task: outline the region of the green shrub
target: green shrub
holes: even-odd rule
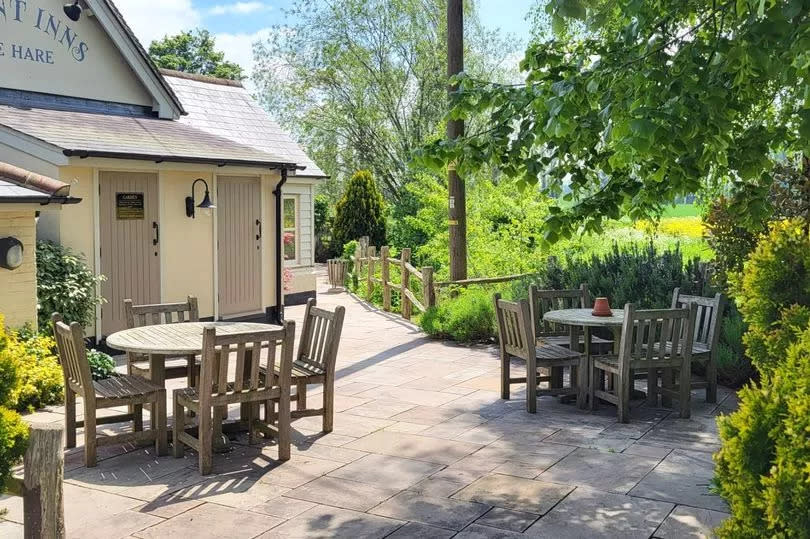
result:
[[[94,380],[101,380],[109,378],[115,375],[115,370],[116,364],[112,357],[107,354],[94,349],[87,350],[87,357],[93,379]]]
[[[805,220],[792,219],[773,223],[767,236],[763,237],[746,262],[742,273],[733,276],[731,288],[740,311],[749,329],[744,338],[747,354],[760,372],[767,372],[784,357],[777,351],[784,350],[784,324],[795,326],[797,317],[802,315],[795,310],[786,314],[785,310],[794,305],[810,306],[810,238]]]
[[[623,308],[626,303],[634,303],[643,308],[667,308],[671,305],[673,288],[680,287],[683,293],[699,293],[702,286],[697,268],[698,260],[684,262],[683,256],[678,246],[660,251],[651,243],[644,246],[633,245],[621,247],[616,243],[610,252],[600,256],[596,255],[584,258],[566,258],[562,264],[555,258],[550,258],[542,274],[542,286],[552,289],[578,288],[582,283],[587,283],[592,297],[603,296],[608,298],[612,308]]]
[[[492,295],[488,291],[477,289],[469,289],[461,292],[457,297],[440,302],[438,306],[429,309],[421,316],[420,323],[423,330],[428,334],[434,337],[451,339],[458,342],[471,343],[491,340],[496,333],[494,311]]]
[[[0,493],[2,493],[12,468],[22,457],[24,453],[28,434],[28,429],[17,412],[10,409],[19,383],[19,367],[15,358],[9,351],[12,339],[5,329],[3,316],[0,314]]]
[[[22,458],[26,449],[29,428],[22,419],[19,414],[1,405],[0,406],[0,494],[4,491],[7,482],[11,475],[11,470]]]
[[[56,344],[53,338],[42,335],[23,338],[13,333],[9,336],[7,347],[5,352],[16,365],[18,379],[8,404],[19,412],[33,411],[47,405],[62,403],[63,397],[63,374],[55,353]]]
[[[96,306],[102,303],[103,299],[96,294],[97,284],[102,281],[103,277],[95,275],[82,256],[75,253],[69,248],[47,241],[38,241],[37,246],[37,277],[38,319],[40,330],[49,327],[51,315],[56,312],[61,313],[67,323],[78,322],[86,326],[92,324],[95,319]]]
[[[716,356],[718,380],[723,385],[735,388],[740,387],[755,375],[755,371],[744,349],[743,340],[746,327],[741,315],[732,300],[729,304],[726,316],[722,319],[722,328]]]
[[[336,212],[333,224],[332,237],[336,245],[344,245],[352,240],[356,240],[364,236],[369,236],[370,245],[381,246],[385,243],[385,231],[384,204],[383,199],[370,172],[366,171],[357,171],[349,181],[343,196],[336,206]]]
[[[761,387],[750,386],[741,390],[739,410],[730,415],[718,419],[722,448],[715,456],[716,466],[715,482],[719,492],[729,503],[733,515],[718,530],[723,537],[810,537],[810,327],[794,336],[795,343],[789,346],[786,356],[779,359],[763,378]]]
[[[730,276],[742,269],[744,261],[755,248],[760,234],[764,229],[764,225],[759,225],[753,230],[741,225],[738,213],[733,209],[731,201],[724,197],[719,197],[709,208],[704,218],[706,240],[716,255],[712,262],[715,273],[715,282],[721,288],[727,291]]]

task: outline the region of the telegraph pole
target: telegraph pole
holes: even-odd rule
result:
[[[466,195],[464,181],[459,177],[454,162],[448,166],[449,216],[449,247],[451,280],[462,280],[467,278]],[[463,0],[447,0],[447,22],[448,26],[447,39],[448,76],[452,77],[464,71],[463,58]],[[450,120],[447,124],[447,140],[452,140],[464,136],[464,122],[460,120]],[[456,91],[457,87],[451,84],[448,92]]]

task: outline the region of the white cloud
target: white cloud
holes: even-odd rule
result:
[[[271,9],[271,6],[267,5],[262,2],[254,1],[247,2],[237,2],[230,4],[222,4],[216,5],[209,10],[209,13],[213,15],[221,15],[230,14],[243,15]]]
[[[191,0],[162,0],[158,2],[145,2],[141,0],[116,0],[115,4],[122,13],[125,19],[143,45],[148,49],[150,42],[168,35],[174,35],[184,30],[189,30],[201,25],[202,15],[194,7]]]
[[[256,32],[250,33],[219,33],[214,36],[216,40],[216,48],[224,53],[227,60],[237,63],[244,68],[245,72],[249,77],[252,72],[255,64],[253,54],[253,44],[258,41],[267,39],[274,30],[270,28],[265,28]]]

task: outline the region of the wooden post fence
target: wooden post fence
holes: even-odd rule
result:
[[[401,254],[400,266],[401,278],[400,290],[401,294],[401,311],[403,318],[410,321],[412,314],[412,304],[408,296],[410,279],[410,273],[407,266],[410,265],[411,249],[409,248],[403,248]]]
[[[442,288],[449,288],[455,290],[469,286],[502,283],[532,277],[536,274],[524,274],[499,277],[476,278],[457,281],[448,281],[436,282],[433,267],[427,266],[417,269],[411,263],[412,252],[410,248],[403,248],[399,259],[390,257],[390,246],[382,246],[377,257],[376,246],[369,246],[367,238],[361,238],[358,242],[358,247],[353,258],[356,283],[362,281],[366,283],[366,300],[372,300],[376,285],[381,286],[384,310],[390,312],[392,308],[392,290],[399,293],[402,318],[409,320],[413,317],[414,308],[421,312],[437,305],[438,291]],[[420,281],[422,290],[421,299],[411,289],[412,281]],[[391,280],[391,267],[400,269],[400,282],[396,283]],[[375,276],[379,265],[380,277]]]
[[[8,483],[9,494],[23,496],[24,528],[24,539],[63,539],[65,535],[63,492],[64,462],[63,449],[63,429],[62,425],[42,424],[30,425],[28,447],[23,459],[24,471],[23,479],[11,478]]]
[[[390,262],[389,258],[390,250],[389,246],[383,246],[380,251],[381,269],[381,275],[383,290],[383,307],[384,311],[389,312],[391,311],[391,294],[390,271]]]

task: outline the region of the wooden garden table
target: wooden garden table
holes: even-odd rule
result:
[[[576,335],[577,328],[584,327],[584,339],[585,353],[590,365],[591,351],[591,336],[593,328],[607,328],[613,333],[614,353],[618,354],[624,320],[624,310],[612,310],[612,316],[606,317],[593,315],[590,308],[584,309],[565,309],[546,312],[543,317],[545,321],[571,327],[572,342],[578,342]],[[589,365],[588,379],[591,374]]]
[[[145,326],[119,331],[107,337],[107,345],[112,348],[126,352],[149,356],[151,382],[165,388],[165,366],[167,357],[188,356],[200,355],[202,351],[203,330],[207,327],[215,327],[218,335],[283,329],[282,326],[258,323],[238,322],[186,322],[179,323]],[[150,410],[150,420],[154,421],[155,410]]]

